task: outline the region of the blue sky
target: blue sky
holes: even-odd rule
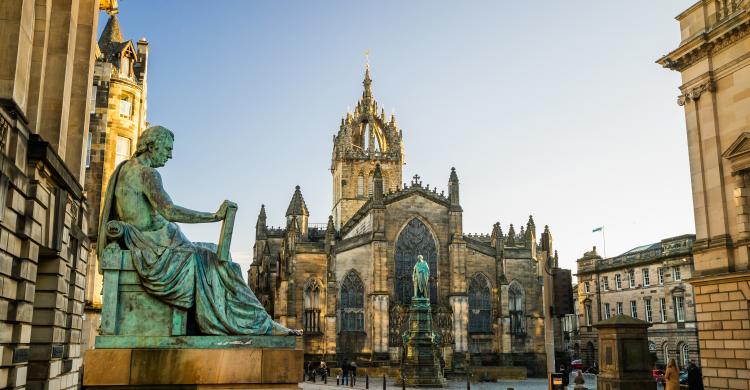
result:
[[[426,184],[446,190],[450,167],[455,165],[460,180],[465,232],[488,233],[497,220],[506,232],[509,224],[524,224],[532,213],[539,229],[549,224],[563,266],[575,268],[575,260],[594,245],[602,249],[602,236],[591,229],[605,225],[607,255],[612,256],[643,244],[694,231],[684,114],[676,102],[680,75],[653,62],[679,44],[679,25],[673,18],[695,1],[471,1],[467,2],[427,1],[223,1],[210,4],[195,0],[121,0],[119,17],[124,36],[135,41],[144,35],[150,44],[148,121],[171,128],[176,134],[174,157],[162,170],[165,185],[176,203],[194,209],[213,212],[225,198],[240,204],[231,251],[243,268],[249,264],[257,215],[262,203],[266,205],[270,225],[281,225],[295,185],[300,185],[310,211],[310,222],[325,222],[332,206],[330,164],[332,140],[341,118],[361,95],[365,50],[369,50],[374,95],[381,105],[395,114],[405,140],[405,179],[418,173]],[[219,224],[184,226],[185,233],[194,241],[217,241]],[[102,13],[100,31],[107,20]]]

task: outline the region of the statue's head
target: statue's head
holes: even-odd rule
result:
[[[151,162],[152,167],[156,168],[164,166],[168,160],[172,158],[172,153],[174,138],[174,133],[165,127],[159,126],[152,126],[143,131],[138,140],[135,156],[147,154]]]
[[[424,260],[424,259],[422,255],[418,255],[418,257],[417,257],[419,262],[425,261]]]

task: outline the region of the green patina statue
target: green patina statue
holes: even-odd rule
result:
[[[412,278],[413,282],[414,298],[429,298],[429,287],[428,283],[429,275],[429,267],[427,263],[424,259],[422,255],[418,255],[418,260],[414,266]]]
[[[229,237],[236,204],[225,200],[216,213],[195,211],[175,205],[164,189],[160,175],[156,169],[163,166],[172,156],[174,134],[164,127],[155,126],[147,129],[140,136],[135,154],[116,168],[108,185],[104,201],[98,240],[98,254],[101,259],[108,237],[120,237],[124,247],[131,252],[133,266],[145,291],[162,302],[184,310],[192,309],[200,332],[207,335],[301,335],[302,330],[292,330],[274,321],[242,278],[239,265],[231,261],[227,248],[221,249],[214,244],[192,243],[185,237],[176,223],[201,223],[222,221],[229,222]]]

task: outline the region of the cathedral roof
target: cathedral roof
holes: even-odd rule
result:
[[[296,186],[295,191],[286,212],[286,216],[299,215],[309,216],[309,212],[303,197],[301,193],[300,186]]]

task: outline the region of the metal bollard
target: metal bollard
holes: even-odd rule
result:
[[[471,387],[469,374],[468,369],[466,373],[466,378],[467,390],[471,390]]]
[[[369,389],[369,374],[366,374],[365,379],[366,383],[365,381],[365,389]]]
[[[384,373],[383,378],[383,383],[382,390],[386,390],[386,376]]]

